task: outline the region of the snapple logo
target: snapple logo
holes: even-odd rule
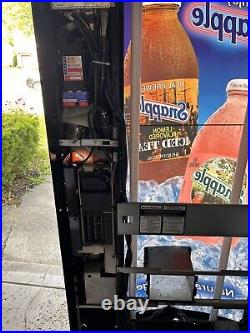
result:
[[[171,121],[183,124],[187,123],[190,117],[189,112],[186,108],[186,104],[183,102],[179,102],[178,105],[173,105],[164,103],[160,103],[155,101],[146,100],[143,96],[141,96],[140,107],[140,114],[146,116],[151,120],[155,120],[159,122],[166,121]]]
[[[205,192],[210,194],[214,197],[218,197],[224,200],[225,202],[230,203],[231,196],[232,192],[232,188],[215,177],[210,174],[209,173],[207,169],[205,168],[206,169],[196,171],[193,176],[193,181],[200,185],[203,189]],[[242,204],[244,200],[244,190],[242,190],[241,193],[240,203]]]
[[[229,40],[231,44],[236,45],[239,43],[248,43],[248,12],[243,10],[235,9],[214,4],[210,2],[203,2],[201,3],[196,3],[189,6],[187,11],[186,22],[190,29],[199,32],[216,35],[218,41],[223,42],[226,40]]]

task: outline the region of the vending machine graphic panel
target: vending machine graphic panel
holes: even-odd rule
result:
[[[218,2],[192,2],[188,3],[166,2],[143,3],[141,90],[140,112],[139,173],[139,201],[146,202],[197,203],[222,205],[231,203],[232,188],[243,128],[246,117],[248,94],[248,3]],[[218,266],[222,242],[222,238],[208,237],[138,236],[138,262],[143,263],[144,247],[152,245],[189,245],[192,249],[192,260],[196,269],[217,270]],[[125,111],[129,114],[131,93],[130,89],[131,79],[131,4],[127,3],[125,7],[124,35],[124,99]],[[240,269],[247,269],[247,239],[234,238],[232,244],[232,248],[229,260],[229,267],[234,261]],[[241,298],[247,295],[247,280],[243,278],[231,278],[225,280],[222,298]],[[196,286],[198,298],[214,296],[215,279],[205,277],[199,279]],[[247,170],[246,170],[239,204],[247,204]],[[145,294],[145,277],[139,276],[137,290],[140,295]],[[223,315],[238,319],[242,316],[240,311],[224,310]],[[129,115],[127,119],[128,133],[130,128]]]

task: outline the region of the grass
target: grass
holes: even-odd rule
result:
[[[25,192],[42,183],[45,179],[51,172],[50,167],[49,157],[47,143],[47,137],[46,130],[45,121],[43,116],[39,116],[39,145],[38,150],[35,156],[31,156],[32,160],[32,165],[26,173],[24,177],[16,178],[14,182],[8,186],[8,189],[3,191],[2,201],[3,205],[16,205],[20,204],[22,196]]]

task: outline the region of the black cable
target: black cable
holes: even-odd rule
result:
[[[111,89],[112,83],[112,81],[110,76],[110,72],[107,72],[106,77],[106,78],[105,95],[109,104],[111,109],[114,110],[114,102],[112,92],[112,87]]]
[[[119,133],[121,148],[121,168],[122,172],[121,179],[122,184],[123,200],[127,202],[126,187],[128,170],[128,154],[127,150],[126,131],[126,126],[125,121],[123,116],[120,116],[119,121]]]
[[[108,43],[106,38],[101,36],[95,36],[89,25],[85,20],[84,15],[74,14],[72,16],[77,28],[83,37],[86,42],[87,47],[91,58],[91,61],[94,65],[94,76],[93,80],[94,100],[94,106],[98,107],[100,98],[103,98],[103,92],[107,99],[111,110],[114,110],[111,96],[112,94],[106,91],[106,86],[110,90],[109,85],[110,87],[109,79],[106,78],[106,73],[109,72],[106,68],[107,59],[108,55]],[[100,34],[101,32],[101,17],[98,17],[99,21]],[[95,31],[99,31],[96,28]],[[98,26],[98,22],[96,25]]]
[[[92,42],[93,42],[94,46],[93,52],[95,52],[97,56],[97,58],[92,60],[95,60],[99,62],[99,64],[95,64],[95,74],[96,72],[95,79],[96,83],[95,84],[95,90],[99,92],[100,97],[102,96],[105,82],[105,65],[107,57],[106,47],[107,43],[107,39],[103,36],[102,37],[101,24],[101,20],[100,13],[97,19],[98,19],[97,28],[95,29],[96,33],[99,29],[98,30],[98,25],[99,25],[101,36],[98,36],[99,38],[96,37],[95,39],[94,34],[91,30],[89,25],[87,24],[83,18],[79,16],[86,29],[86,34],[88,31],[88,35]],[[98,83],[100,82],[100,88],[98,84]],[[98,105],[98,103],[95,104]],[[97,94],[96,97],[97,99]]]
[[[113,163],[113,159],[109,156],[108,151],[104,148],[100,148],[100,149],[104,154],[108,162],[110,162],[112,164]]]
[[[80,162],[81,165],[85,164],[87,162],[94,152],[95,148],[94,150],[94,147],[92,147],[88,155],[84,160]],[[85,157],[80,153],[77,151],[75,152],[78,154],[83,158]]]
[[[90,151],[87,157],[85,158],[79,151],[75,151],[78,154],[85,160],[81,161],[80,162],[81,165],[86,163],[92,155],[94,152],[95,148],[93,147]],[[63,154],[62,153],[60,157],[62,161],[64,161],[66,157],[70,155],[70,154],[74,152],[74,151],[72,152],[73,151],[69,152]]]
[[[90,133],[91,138],[96,138],[97,136],[95,130],[95,128],[93,122],[93,116],[95,107],[93,107],[89,110],[88,115],[88,121]]]
[[[103,63],[101,67],[101,79],[100,92],[101,96],[103,94],[105,79],[105,68],[104,64],[106,60],[106,47],[105,43],[106,45],[105,37],[103,37],[102,40],[102,48],[103,52],[102,57],[102,63]]]
[[[94,50],[93,52],[93,47],[92,47],[86,32],[82,27],[80,23],[78,22],[77,17],[76,19],[73,15],[74,19],[74,22],[78,30],[84,39],[84,40],[86,43],[88,49],[88,53],[89,52],[92,59],[95,57]]]
[[[76,17],[80,20],[83,25],[83,26],[88,34],[88,35],[92,42],[94,46],[96,54],[97,52],[98,54],[99,49],[99,45],[98,47],[97,42],[91,29],[89,25],[88,25],[80,14],[76,14]]]

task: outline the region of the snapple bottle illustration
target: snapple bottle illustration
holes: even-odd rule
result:
[[[181,2],[145,2],[143,6],[142,67],[142,76],[140,114],[141,135],[140,142],[140,180],[153,180],[159,183],[176,176],[183,176],[185,171],[192,144],[197,132],[198,102],[198,62],[190,40],[187,34],[178,19],[178,12]],[[125,102],[125,112],[128,116],[126,121],[129,125],[129,119],[131,88],[131,44],[127,51],[124,64]]]
[[[221,107],[209,118],[207,122],[199,132],[193,143],[191,153],[188,162],[183,184],[179,198],[179,202],[185,203],[222,204],[230,204],[230,199],[232,191],[232,185],[235,172],[244,121],[246,113],[248,100],[248,80],[240,79],[236,79],[229,82],[226,89],[227,97],[225,104]],[[247,173],[246,173],[240,199],[241,204],[247,203]],[[220,238],[213,237],[213,243],[217,243]],[[211,241],[207,240],[208,244]]]

